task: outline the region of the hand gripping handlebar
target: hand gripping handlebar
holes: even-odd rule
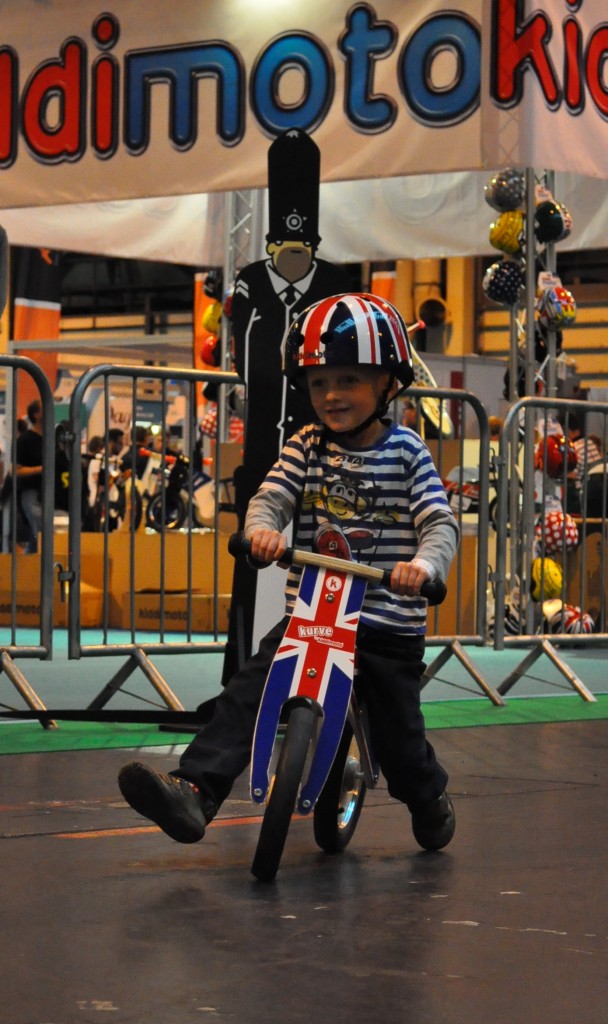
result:
[[[313,552],[291,548],[287,548],[280,558],[280,564],[303,566],[316,566],[342,572],[346,571],[362,578],[389,586],[391,575],[390,570],[385,570]],[[444,600],[447,592],[446,584],[442,580],[425,581],[421,588],[421,596],[427,600],[430,606],[440,605]],[[242,532],[231,534],[228,544],[229,553],[235,557],[251,554],[251,543]]]

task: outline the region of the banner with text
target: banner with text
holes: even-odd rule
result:
[[[608,178],[608,88],[605,77],[608,41],[602,0],[513,0],[458,0],[452,7],[433,0],[377,0],[367,3],[309,1],[284,4],[243,0],[187,0],[171,5],[152,0],[143,5],[117,0],[104,9],[96,1],[24,0],[4,16],[0,41],[0,170],[3,208],[201,193],[265,186],[268,143],[288,127],[299,127],[313,135],[322,153],[322,179],[327,182],[463,170],[493,169],[506,161]]]

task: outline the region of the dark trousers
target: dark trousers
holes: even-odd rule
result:
[[[368,708],[373,749],[387,783],[390,795],[412,807],[437,798],[445,789],[448,775],[436,759],[433,748],[426,738],[424,721],[420,705],[420,683],[423,670],[424,638],[420,636],[400,636],[361,625],[357,635],[358,689]],[[202,727],[182,755],[178,769],[173,773],[196,784],[200,788],[205,813],[210,821],[230,792],[234,781],[249,764],[256,718],[269,668],[289,621],[286,617],[261,640],[259,650],[231,679],[217,698],[212,719]]]

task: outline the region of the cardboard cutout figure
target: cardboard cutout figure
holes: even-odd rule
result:
[[[281,372],[281,347],[284,334],[297,315],[309,305],[323,298],[349,290],[349,280],[343,269],[315,257],[320,240],[318,228],[320,170],[320,151],[312,139],[300,129],[289,129],[272,143],[268,153],[269,228],[266,238],[268,258],[249,265],[236,277],[232,306],[235,366],[246,385],[247,402],[244,461],[234,485],[237,512],[242,523],[248,502],[277,458],[284,441],[315,416],[307,397],[287,383]],[[235,569],[230,627],[224,669],[225,680],[250,653],[256,584],[256,575],[238,560]],[[238,640],[236,629],[237,616],[239,621]]]

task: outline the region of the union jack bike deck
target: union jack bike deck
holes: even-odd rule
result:
[[[287,700],[300,697],[314,701],[320,710],[319,727],[310,768],[299,795],[297,810],[305,814],[312,810],[328,775],[344,728],[354,676],[356,635],[367,581],[346,571],[309,565],[304,568],[294,610],[269,672],[257,718],[251,762],[251,796],[257,804],[265,801],[269,786],[269,769],[282,707]]]

